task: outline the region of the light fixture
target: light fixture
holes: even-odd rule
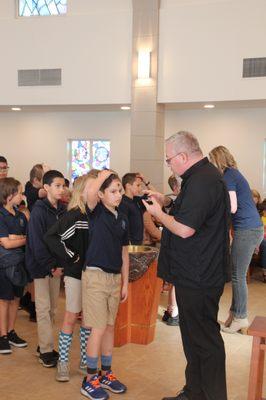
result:
[[[139,51],[138,54],[138,79],[149,79],[151,76],[151,52],[149,51]]]
[[[121,108],[120,106],[121,110],[129,110],[132,108],[129,106],[121,106]]]
[[[21,111],[21,108],[19,107],[12,107],[11,110],[14,111]]]
[[[215,105],[211,104],[206,104],[205,103],[204,108],[208,109],[212,109],[215,108]]]

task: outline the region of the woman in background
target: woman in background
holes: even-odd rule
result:
[[[247,298],[248,292],[247,287],[246,276],[252,256],[257,246],[259,246],[263,238],[263,226],[255,204],[253,200],[251,191],[248,183],[244,176],[239,172],[235,159],[226,147],[222,146],[218,146],[210,152],[210,161],[219,169],[223,176],[229,193],[231,206],[233,233],[233,238],[231,247],[232,269],[232,284],[233,294],[229,317],[222,328],[223,332],[234,333],[241,331],[243,334],[247,329],[248,325],[247,312]]]

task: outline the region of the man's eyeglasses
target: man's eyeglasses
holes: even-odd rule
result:
[[[180,152],[174,155],[175,156],[170,157],[165,160],[167,165],[170,165],[172,159],[176,157],[183,152]]]
[[[1,168],[0,166],[0,172],[5,172],[9,170],[9,167],[5,167]]]

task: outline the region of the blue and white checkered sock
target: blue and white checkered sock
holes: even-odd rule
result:
[[[80,329],[80,336],[79,334],[80,340],[80,358],[81,364],[86,365],[86,353],[87,341],[89,336],[91,332],[91,330],[90,328],[86,328],[81,326]]]
[[[69,351],[72,341],[72,334],[67,334],[61,331],[60,330],[59,337],[59,361],[64,362],[68,362],[69,358]]]

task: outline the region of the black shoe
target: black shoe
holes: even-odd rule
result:
[[[54,359],[58,360],[59,356],[59,353],[57,351],[53,350],[53,353],[52,351]],[[41,353],[40,352],[40,347],[38,344],[36,351],[36,356],[37,356],[39,357]]]
[[[14,330],[13,330],[9,332],[8,332],[7,336],[9,343],[10,344],[16,347],[21,348],[27,347],[27,342],[18,336]]]
[[[179,326],[179,317],[178,315],[175,317],[171,317],[166,321],[168,322],[166,322],[168,326]]]
[[[169,310],[165,310],[163,315],[162,320],[163,322],[167,322],[168,320],[171,316],[171,314],[167,311]]]
[[[46,353],[40,353],[39,357],[39,361],[44,367],[48,368],[55,367],[57,364],[57,360],[54,356],[53,352],[48,352]]]
[[[7,336],[1,336],[0,339],[0,354],[8,354],[12,353],[11,347],[10,346],[9,341]]]
[[[183,390],[176,395],[178,396],[172,397],[165,397],[161,400],[189,400],[189,399],[185,394],[184,390]]]

